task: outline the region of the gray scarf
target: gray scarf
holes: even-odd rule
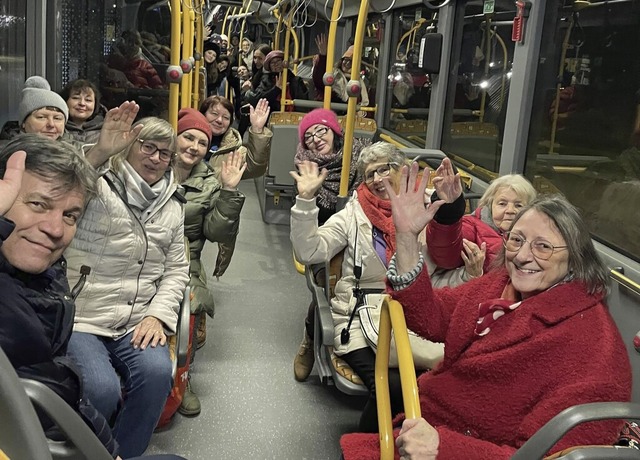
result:
[[[125,159],[122,164],[123,166],[118,173],[119,178],[123,181],[127,195],[127,201],[130,208],[136,215],[136,216],[142,220],[151,215],[158,204],[158,198],[162,196],[169,185],[170,169],[162,176],[160,180],[150,186]]]

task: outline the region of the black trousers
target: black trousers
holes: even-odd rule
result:
[[[362,379],[364,384],[369,390],[369,397],[362,413],[359,424],[359,430],[363,432],[378,432],[378,418],[376,401],[375,378],[375,352],[369,347],[356,350],[340,356],[356,373]],[[389,386],[392,417],[404,410],[399,370],[396,368],[389,368]]]

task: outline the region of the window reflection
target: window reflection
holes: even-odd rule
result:
[[[593,1],[576,15],[571,3],[548,12],[556,20],[546,21],[542,37],[556,37],[541,52],[541,62],[549,62],[553,65],[541,65],[535,94],[534,117],[537,122],[532,124],[526,169],[527,176],[536,177],[537,188],[561,192],[583,211],[595,238],[640,261],[640,213],[635,211],[640,198],[640,69],[637,58],[640,45],[638,7],[631,2],[613,2],[605,7],[603,2]]]

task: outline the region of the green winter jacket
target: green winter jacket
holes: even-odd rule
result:
[[[214,276],[219,277],[226,271],[232,257],[239,228],[240,213],[244,203],[245,198],[242,192],[223,190],[222,185],[216,178],[214,173],[206,163],[202,162],[194,167],[189,177],[182,183],[187,201],[185,208],[184,232],[189,241],[190,255],[190,284],[192,297],[191,304],[191,313],[198,313],[205,310],[212,318],[214,313],[214,303],[213,298],[206,285],[206,274],[200,260],[202,250],[206,241],[217,242],[219,247]]]

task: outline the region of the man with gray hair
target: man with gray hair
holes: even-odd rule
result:
[[[79,378],[66,354],[67,345],[72,331],[75,307],[66,277],[66,263],[62,255],[76,233],[76,225],[88,202],[96,193],[95,185],[97,180],[94,170],[70,144],[54,141],[35,134],[25,134],[14,138],[0,153],[0,200],[0,317],[0,346],[6,354],[20,377],[32,379],[44,383],[78,411],[112,455],[117,456],[117,446],[106,421],[82,396]],[[55,439],[59,436],[46,416],[39,414],[48,436]]]

